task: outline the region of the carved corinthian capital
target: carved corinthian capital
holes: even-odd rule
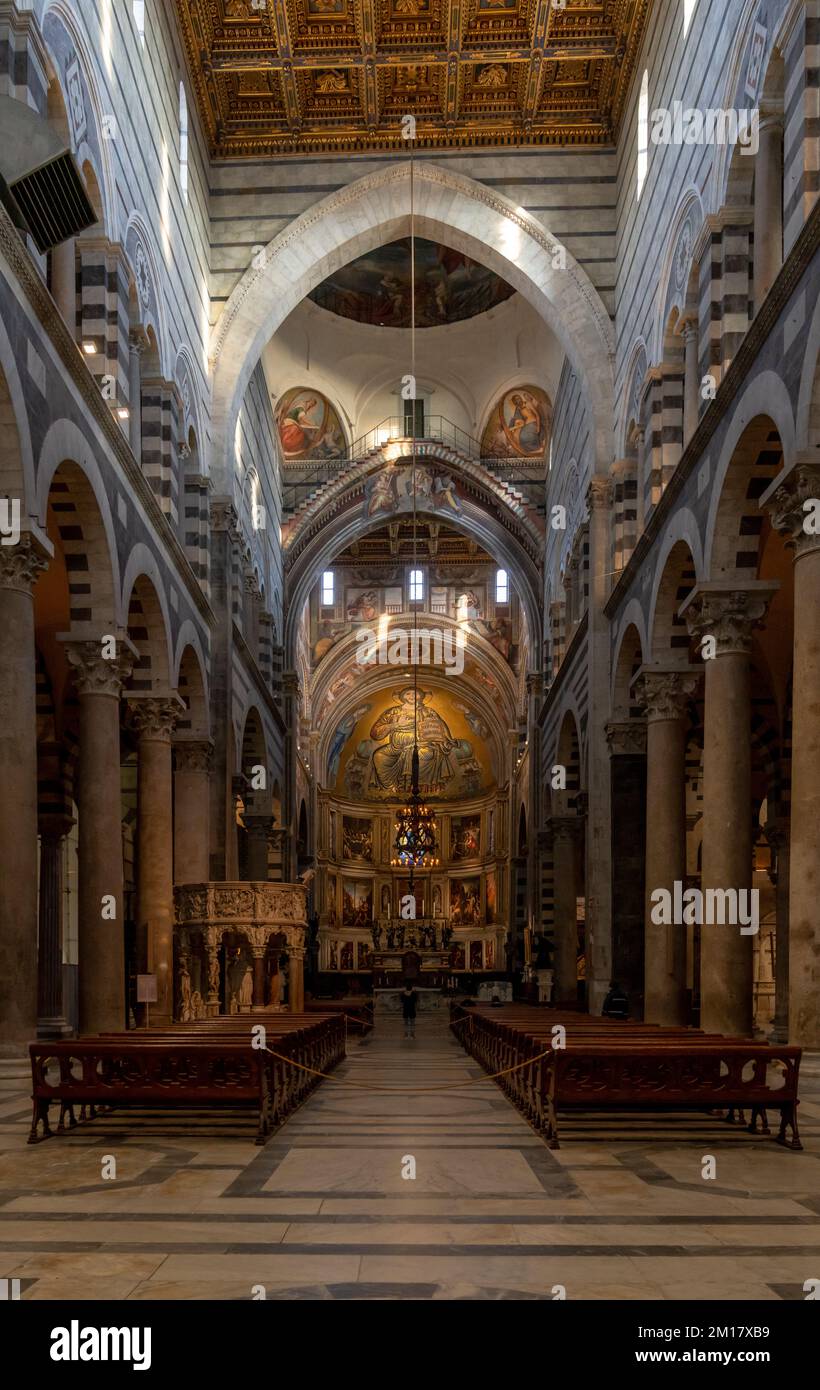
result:
[[[29,533],[24,533],[15,545],[0,544],[0,589],[13,590],[30,593],[36,581],[49,564],[49,557],[44,547]]]
[[[727,581],[697,586],[680,610],[687,623],[690,634],[702,642],[707,638],[715,639],[714,656],[736,653],[748,654],[751,650],[753,631],[763,624],[770,602],[779,585],[755,580],[744,586]]]
[[[175,770],[179,772],[199,772],[206,773],[210,772],[212,764],[213,744],[211,740],[202,740],[189,739],[176,741],[174,745]]]
[[[645,667],[637,677],[633,687],[639,702],[645,711],[648,722],[675,720],[684,718],[689,700],[697,693],[700,673],[665,669],[654,670]]]
[[[107,638],[105,643],[100,640],[65,641],[66,656],[73,671],[75,687],[79,696],[101,695],[119,698],[124,684],[131,672],[134,662],[134,654],[129,644],[122,640],[116,641],[114,656],[103,655],[108,649]]]
[[[587,505],[590,512],[598,508],[610,509],[613,503],[614,489],[612,479],[607,476],[596,476],[590,479],[587,492]]]
[[[611,755],[641,755],[646,753],[646,726],[642,720],[635,719],[624,721],[610,721],[605,726],[605,734]]]
[[[185,709],[184,703],[177,694],[169,694],[160,696],[130,696],[128,701],[130,720],[140,739],[170,743],[172,733],[178,719]]]
[[[776,489],[768,503],[773,528],[785,536],[787,545],[795,550],[798,558],[806,553],[820,549],[820,462],[799,462],[781,486]]]

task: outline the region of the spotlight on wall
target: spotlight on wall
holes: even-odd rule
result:
[[[123,421],[128,420],[130,416],[129,408],[125,406],[121,406],[117,408],[116,413],[119,419]]]
[[[97,215],[88,197],[79,168],[70,150],[64,147],[60,138],[38,113],[15,98],[0,95],[0,200],[17,228],[32,237],[41,255],[98,222]]]
[[[92,340],[84,340],[82,343],[82,350],[85,355],[90,356],[96,355],[98,351],[96,343]]]

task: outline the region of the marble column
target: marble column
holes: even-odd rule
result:
[[[800,461],[782,487],[775,490],[770,504],[773,526],[787,537],[794,551],[794,615],[790,849],[789,854],[789,1041],[811,1048],[820,1048],[820,918],[817,907],[820,896],[820,851],[817,847],[820,823],[820,696],[820,537],[817,518],[820,511],[820,463]]]
[[[22,1055],[26,1044],[36,1038],[37,1000],[37,762],[35,651],[33,585],[49,561],[45,550],[28,534],[14,546],[0,545],[0,1055]]]
[[[707,902],[710,889],[722,895],[728,890],[750,893],[752,886],[751,725],[750,658],[753,630],[762,623],[776,586],[755,580],[745,584],[727,580],[697,585],[681,609],[692,635],[699,639],[705,671],[703,782],[704,824],[701,885]],[[701,931],[701,1025],[705,1031],[737,1035],[751,1032],[753,1016],[753,939],[735,924],[704,921]]]
[[[173,1013],[173,865],[172,730],[184,706],[178,695],[129,695],[129,710],[138,738],[137,908],[137,941],[139,969],[157,977],[157,1000],[150,1010],[151,1024],[163,1025],[171,1023]]]
[[[132,331],[129,336],[129,372],[128,376],[129,386],[129,419],[128,430],[130,447],[137,461],[141,461],[142,449],[141,369],[141,360],[148,342],[141,331]]]
[[[291,1013],[301,1013],[304,1009],[304,947],[288,947],[289,965],[288,983],[289,993],[289,1008]]]
[[[76,799],[78,812],[79,1030],[82,1035],[122,1029],[125,1025],[124,902],[120,732],[120,695],[133,663],[133,648],[121,637],[114,658],[104,657],[100,641],[74,641],[66,639],[66,654],[74,675],[74,683],[79,703],[79,752]]]
[[[755,162],[754,215],[754,274],[755,308],[759,312],[782,266],[783,258],[783,131],[782,118],[778,115],[762,114],[760,122],[759,147]]]
[[[246,813],[243,818],[247,836],[247,848],[246,871],[248,881],[268,882],[268,847],[274,820],[273,816],[269,814]]]
[[[789,822],[785,821],[767,822],[764,832],[772,853],[774,872],[771,876],[775,889],[776,919],[775,940],[775,1008],[772,1031],[772,1041],[786,1043],[789,1038],[789,911],[790,889]]]
[[[644,1020],[668,1026],[686,1023],[686,931],[683,922],[657,926],[652,920],[653,892],[666,889],[674,902],[675,882],[680,883],[682,893],[686,877],[686,782],[685,765],[687,705],[698,689],[699,671],[648,666],[641,668],[636,681],[636,694],[646,713],[646,820],[644,966]]]
[[[76,341],[77,329],[77,276],[76,239],[71,237],[53,248],[51,252],[51,288],[52,296],[72,336]]]
[[[72,1032],[63,1012],[63,865],[64,841],[75,821],[69,816],[56,814],[40,817],[39,924],[38,941],[38,1013],[37,1032],[39,1038],[61,1038]]]
[[[684,342],[685,367],[684,382],[683,425],[683,445],[685,450],[697,428],[699,420],[699,388],[700,384],[699,363],[699,325],[696,316],[689,316],[684,319],[682,330]]]
[[[581,826],[579,818],[574,815],[552,816],[549,823],[553,846],[553,866],[555,969],[553,1001],[564,1003],[577,1000],[577,888],[578,854]]]
[[[265,947],[252,946],[253,966],[253,985],[252,1008],[257,1011],[265,1008]]]
[[[585,853],[586,932],[585,936],[587,1001],[590,1012],[599,1014],[610,986],[612,968],[611,768],[605,725],[610,712],[609,691],[610,686],[611,626],[604,610],[610,593],[612,564],[611,529],[613,487],[609,476],[596,476],[590,480],[586,498],[589,517],[589,578],[587,668],[589,680],[589,717],[586,766],[588,802]]]
[[[183,737],[173,743],[174,767],[174,884],[206,882],[210,880],[210,774],[213,746],[210,740]]]

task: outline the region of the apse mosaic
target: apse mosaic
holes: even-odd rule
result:
[[[336,767],[335,788],[338,794],[357,800],[396,801],[410,789],[414,737],[418,735],[420,791],[424,797],[453,799],[462,796],[473,796],[494,785],[489,745],[477,739],[449,694],[420,687],[416,696],[412,684],[380,692],[373,697],[371,707],[360,717],[339,749],[340,732],[350,721],[343,721],[333,740],[329,762]]]
[[[276,422],[282,452],[286,460],[298,460],[304,458],[338,458],[344,456],[346,449],[345,435],[336,409],[321,392],[299,386],[289,391],[280,399],[276,409]]]
[[[343,267],[320,284],[309,296],[319,306],[344,317],[375,326],[405,328],[411,326],[411,254],[409,237],[377,249]],[[418,328],[440,326],[471,318],[505,301],[516,291],[493,272],[460,252],[422,238],[415,238],[415,321]],[[418,0],[396,0],[397,4],[415,4]]]
[[[493,408],[481,439],[481,453],[484,458],[507,457],[534,458],[544,457],[549,441],[552,408],[548,397],[541,388],[529,385],[515,388],[504,393]]]

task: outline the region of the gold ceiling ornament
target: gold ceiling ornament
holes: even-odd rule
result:
[[[204,127],[214,157],[239,158],[316,151],[401,150],[401,119],[410,98],[417,121],[417,148],[465,148],[479,146],[608,145],[617,137],[652,0],[588,0],[559,9],[545,0],[174,0]]]

